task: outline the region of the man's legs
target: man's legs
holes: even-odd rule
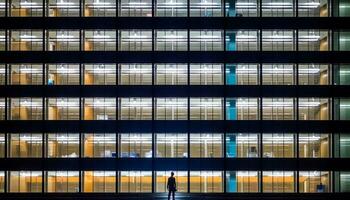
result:
[[[172,191],[173,200],[175,200],[175,191]]]
[[[168,200],[170,200],[171,192],[171,190],[169,190],[168,195]]]

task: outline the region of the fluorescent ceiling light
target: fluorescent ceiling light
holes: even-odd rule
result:
[[[42,5],[38,5],[38,3],[36,2],[30,2],[24,1],[26,2],[20,2],[20,7],[23,8],[42,8]]]

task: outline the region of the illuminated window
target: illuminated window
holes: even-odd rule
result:
[[[295,191],[295,175],[293,171],[263,171],[263,178],[262,176],[263,181],[262,186],[263,184],[262,191],[268,193],[294,193]]]
[[[259,7],[258,0],[225,0],[226,17],[257,17],[260,15],[259,10],[260,10]]]
[[[10,71],[11,69],[10,76],[8,76],[8,81],[10,85],[42,85],[43,83],[43,66],[40,64],[22,64],[20,65],[10,65],[9,67]]]
[[[298,0],[298,16],[301,17],[327,17],[329,16],[328,11],[329,6],[328,4],[328,0]]]
[[[84,32],[84,51],[116,51],[116,40],[117,42],[116,35],[116,31],[112,30],[87,30],[85,31]]]
[[[0,171],[0,193],[6,192],[5,191],[5,172],[4,171]]]
[[[11,2],[11,6],[10,11],[11,9],[11,14],[9,14],[13,17],[42,17],[43,15],[43,1],[41,0],[12,0]]]
[[[155,119],[158,120],[187,120],[187,114],[188,112],[187,105],[188,107],[187,98],[156,98],[155,101]]]
[[[48,98],[47,101],[48,107],[46,120],[79,120],[80,116],[79,106],[80,106],[79,102],[79,98]]]
[[[331,77],[329,65],[325,64],[299,64],[298,69],[299,83],[297,84],[302,85],[330,85],[330,79]]]
[[[118,5],[119,7],[118,14],[119,12],[119,16],[126,17],[152,17],[152,0],[119,0]]]
[[[166,0],[157,0],[156,2],[155,15],[158,17],[187,17],[187,7],[188,1],[186,0],[170,0],[172,1]]]
[[[191,30],[190,33],[190,51],[220,51],[224,50],[224,38],[223,31],[221,30]]]
[[[45,192],[52,193],[74,193],[79,192],[79,171],[47,171],[46,174],[47,179],[45,180],[47,181],[46,185]]]
[[[294,1],[292,0],[261,0],[262,14],[263,17],[294,17],[295,15],[295,8]]]
[[[293,30],[263,30],[262,33],[262,50],[265,51],[294,51],[295,49],[295,34]],[[272,0],[267,0],[270,1]]]
[[[221,64],[190,64],[190,84],[193,85],[223,85],[224,73],[224,66]]]
[[[167,186],[168,178],[170,177],[171,173],[172,172],[174,172],[174,176],[176,181],[176,186],[177,192],[188,192],[187,183],[188,185],[188,175],[187,171],[155,171],[156,186],[155,191],[158,192],[167,192]]]
[[[6,139],[5,141],[6,137],[5,139],[5,134],[2,134],[1,132],[0,137],[0,158],[4,158],[5,156],[5,145]]]
[[[263,64],[262,67],[262,84],[265,85],[294,85],[296,81],[295,80],[295,68],[293,64]]]
[[[156,64],[155,67],[156,68],[155,73],[155,81],[154,81],[156,85],[187,85],[188,83],[188,79],[187,81],[188,75],[188,68],[187,64]]]
[[[85,0],[84,11],[84,16],[87,17],[115,17],[116,15],[116,6],[117,2],[114,0]]]
[[[79,157],[79,151],[80,153],[79,146],[79,134],[63,133],[59,133],[55,134],[47,134],[47,155],[45,155],[49,158],[75,158]]]
[[[330,173],[326,171],[300,171],[299,174],[299,193],[314,193],[331,192],[331,189],[329,185],[330,177]]]
[[[188,138],[187,134],[173,133],[169,133],[161,134],[159,133],[155,135],[156,139],[155,138],[156,145],[155,149],[156,155],[156,157],[161,158],[184,158],[188,157],[188,152],[187,147],[188,149]]]
[[[0,120],[5,120],[6,113],[5,109],[6,103],[5,102],[5,98],[0,98]]]
[[[11,51],[42,51],[43,49],[43,31],[41,30],[33,30],[27,29],[25,30],[11,30],[10,35],[10,41],[9,39],[10,44],[9,46]]]
[[[9,171],[8,174],[8,183],[7,181],[8,187],[8,192],[13,193],[41,193],[42,191],[42,183],[43,179],[41,171]]]
[[[84,120],[116,120],[116,99],[114,98],[84,98],[83,101],[84,108],[83,112]]]
[[[307,134],[299,134],[299,157],[302,158],[326,158],[330,157],[330,138],[328,134],[323,134],[309,133]]]
[[[295,119],[294,108],[295,103],[293,98],[263,98],[262,101],[262,108],[263,120],[293,120]]]
[[[268,158],[291,158],[295,157],[295,149],[294,144],[296,143],[296,139],[293,134],[277,134],[279,133],[273,134],[268,134],[264,133],[263,135],[262,133],[263,151],[263,157]]]
[[[147,193],[152,192],[152,172],[150,171],[120,171],[118,175],[118,183],[119,189],[118,187],[118,192],[123,193]]]
[[[220,98],[191,98],[190,101],[190,120],[222,120],[223,118],[223,100]]]
[[[190,191],[194,193],[219,193],[223,192],[223,172],[221,171],[190,171]]]
[[[244,193],[256,193],[260,191],[259,188],[259,182],[260,173],[257,171],[227,171],[226,174],[226,191],[230,193],[237,193],[235,192]]]
[[[222,0],[191,0],[190,3],[190,16],[193,17],[222,17],[223,15],[223,9]]]
[[[330,105],[330,100],[326,98],[299,98],[299,120],[326,120],[330,119],[330,110],[331,112]]]
[[[325,30],[299,30],[298,35],[298,50],[301,51],[329,51],[330,46],[329,31]]]
[[[227,98],[226,101],[226,120],[258,120],[259,118],[259,99],[255,98],[234,98],[236,99],[231,98]]]
[[[150,98],[120,98],[118,107],[119,113],[119,119],[124,120],[151,120],[152,118],[152,99]]]
[[[28,98],[22,97],[24,98],[11,98],[8,103],[10,110],[10,115],[9,119],[12,120],[42,120],[43,110],[43,102],[42,98]]]
[[[260,141],[260,136],[259,134],[251,133],[244,134],[240,133],[235,134],[231,133],[227,133],[226,136],[226,157],[233,158],[255,158],[259,157],[260,153]]]
[[[116,77],[117,79],[116,70],[117,72],[116,67],[114,64],[85,64],[84,67],[84,85],[116,85],[117,82]]]
[[[119,48],[118,46],[119,51],[152,51],[152,31],[150,30],[120,30],[119,33],[119,41],[118,39]]]
[[[119,144],[118,142],[119,151],[118,149],[120,159],[121,158],[152,158],[152,135],[150,134],[140,133],[142,134],[120,134],[119,137]]]
[[[260,37],[259,35],[260,31],[254,30],[227,30],[225,33],[226,51],[256,51],[260,50]]]
[[[187,51],[187,38],[187,30],[156,30],[155,33],[155,50],[158,51]]]
[[[99,157],[105,158],[108,157],[117,157],[116,152],[116,134],[115,134],[114,134],[94,133],[96,134],[84,134],[84,147],[83,145],[84,151],[84,157],[94,158]]]
[[[47,85],[79,85],[80,83],[80,66],[77,64],[50,64],[46,66],[47,73],[46,82]]]
[[[10,133],[12,134],[8,134],[8,145],[9,143],[8,150],[9,150],[8,155],[9,157],[18,158],[38,158],[42,157],[43,140],[42,135],[43,134],[29,134],[21,133],[23,134],[18,134]]]
[[[78,17],[80,14],[80,1],[78,0],[49,0],[47,4],[49,9],[48,14],[49,17]]]
[[[48,31],[47,44],[48,51],[79,51],[80,49],[80,31],[78,30],[73,30],[69,29],[71,30],[50,30]]]
[[[201,134],[190,134],[190,157],[197,158],[214,158],[223,157],[223,134],[214,134],[205,133]]]
[[[0,64],[0,85],[5,85],[6,79],[6,65],[4,64]],[[0,52],[1,50],[1,31],[0,33]]]
[[[152,85],[152,64],[119,64],[118,70],[118,76],[119,84],[122,85]]]
[[[114,171],[83,171],[83,190],[82,192],[88,193],[92,192],[101,193],[115,193],[116,191],[116,172]]]

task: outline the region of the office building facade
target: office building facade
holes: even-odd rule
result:
[[[243,198],[254,199],[289,198],[321,199],[326,198],[347,199],[350,191],[350,115],[350,1],[345,0],[105,0],[0,0],[0,198],[83,197],[89,199],[101,197],[153,197],[166,192],[166,180],[173,170],[177,179],[178,194],[191,198],[205,196],[223,198]]]

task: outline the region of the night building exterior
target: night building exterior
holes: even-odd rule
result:
[[[192,198],[209,197],[247,199],[348,199],[350,190],[350,75],[350,0],[103,0],[0,0],[0,199],[37,199],[51,197],[81,197],[85,199],[109,198],[151,198],[166,194],[166,180],[173,171],[177,180],[177,195]]]

